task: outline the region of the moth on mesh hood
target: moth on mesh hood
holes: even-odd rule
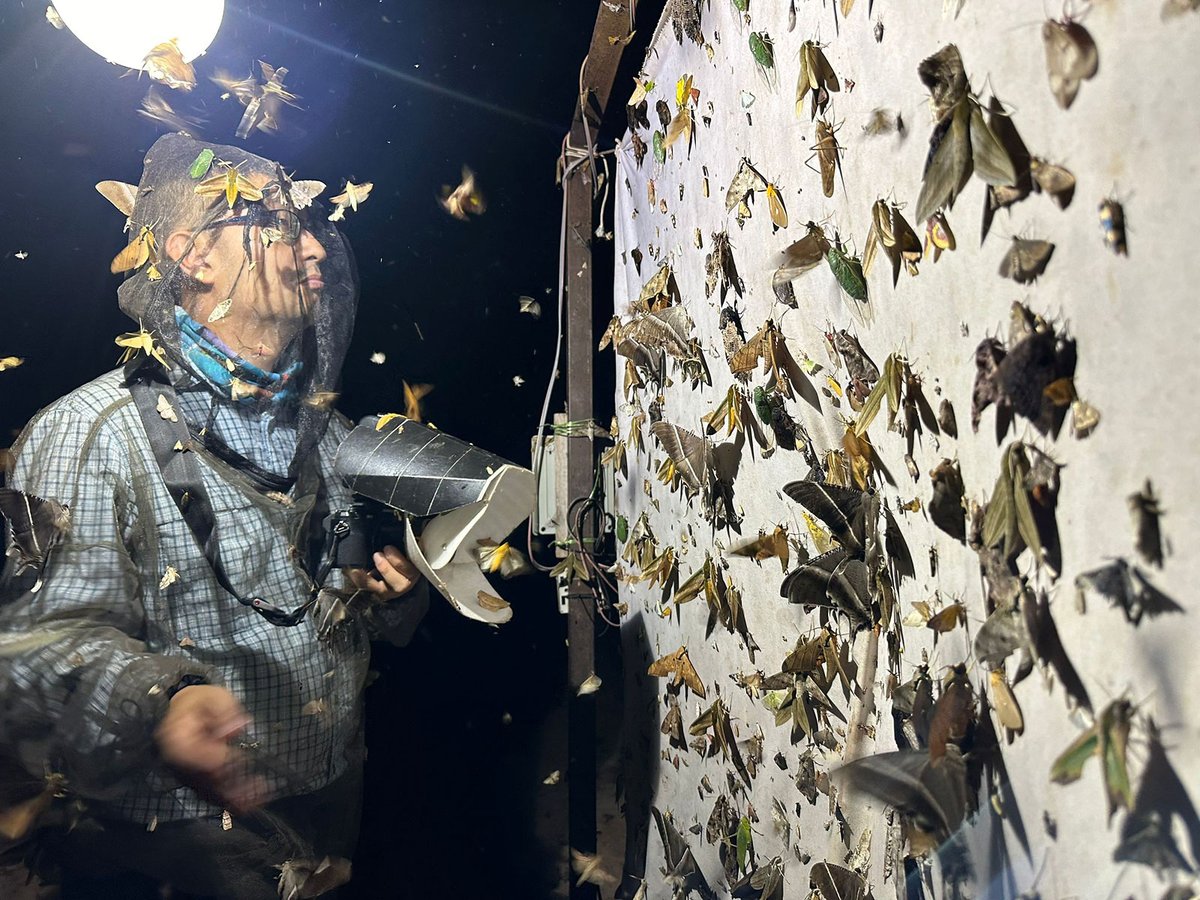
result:
[[[349,246],[313,198],[325,187],[318,182],[293,181],[279,164],[234,146],[205,143],[178,133],[160,137],[146,154],[142,177],[133,194],[129,233],[153,232],[155,252],[129,275],[118,291],[120,308],[150,334],[171,362],[169,380],[178,393],[205,396],[204,440],[210,449],[245,472],[263,468],[231,451],[222,437],[220,407],[233,405],[250,406],[276,423],[295,427],[296,441],[288,470],[268,473],[291,481],[324,433],[353,326],[357,299],[357,272]],[[213,333],[221,336],[215,347],[232,353],[213,352]],[[132,364],[155,365],[142,356]]]

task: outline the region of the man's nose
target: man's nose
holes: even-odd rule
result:
[[[307,260],[314,260],[319,263],[326,258],[327,254],[323,246],[308,229],[301,229],[300,236],[300,242],[301,256]]]

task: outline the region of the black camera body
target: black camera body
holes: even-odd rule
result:
[[[404,552],[406,535],[403,521],[392,508],[378,501],[357,497],[349,508],[332,511],[324,520],[326,539],[331,547],[331,566],[337,568],[359,568],[370,570],[374,568],[373,553],[390,544]]]

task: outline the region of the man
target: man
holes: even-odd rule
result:
[[[28,792],[16,796],[21,779],[0,779],[0,834],[33,833],[38,870],[57,869],[64,897],[155,896],[168,884],[176,897],[266,898],[291,894],[307,896],[345,880],[356,837],[362,760],[361,698],[372,636],[406,643],[429,604],[424,584],[406,557],[390,545],[374,555],[375,572],[330,570],[322,518],[351,501],[332,469],[333,456],[348,427],[330,412],[358,298],[353,259],[342,237],[311,198],[315,182],[291,182],[279,165],[236,148],[168,134],[151,147],[129,211],[132,245],[113,264],[134,269],[119,290],[121,308],[140,325],[135,358],[39,412],[14,449],[18,456],[4,503],[13,531],[42,531],[39,551],[10,562],[0,583],[0,763],[21,773]]]

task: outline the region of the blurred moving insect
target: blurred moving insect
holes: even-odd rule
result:
[[[486,200],[477,186],[475,173],[464,164],[460,184],[453,188],[444,184],[439,202],[445,211],[455,218],[464,221],[468,220],[468,214],[480,215],[486,211]]]

